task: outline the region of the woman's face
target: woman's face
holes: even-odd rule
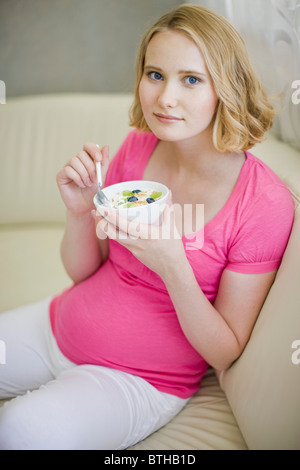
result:
[[[211,140],[211,122],[214,115],[218,99],[213,86],[202,55],[196,44],[182,32],[171,30],[156,33],[149,43],[146,51],[144,71],[139,88],[140,101],[145,119],[150,129],[160,140],[171,141],[175,142],[193,138],[200,135],[206,135]]]

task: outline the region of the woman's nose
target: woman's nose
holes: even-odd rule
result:
[[[167,83],[165,82],[159,93],[158,102],[161,107],[166,108],[172,108],[176,106],[178,99],[178,91],[176,86],[172,83]]]

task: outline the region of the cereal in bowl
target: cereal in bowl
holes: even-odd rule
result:
[[[129,190],[125,190],[117,192],[111,199],[111,206],[114,208],[124,209],[127,208],[136,207],[153,203],[160,199],[163,193],[150,188],[145,190],[139,189]]]

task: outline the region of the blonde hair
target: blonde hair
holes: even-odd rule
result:
[[[143,75],[146,51],[150,41],[155,34],[168,30],[181,31],[194,41],[201,51],[203,56],[214,87],[219,99],[213,121],[213,143],[216,149],[222,152],[235,152],[247,150],[263,140],[264,133],[272,127],[275,112],[268,99],[262,85],[251,64],[243,40],[233,26],[223,17],[204,7],[192,4],[184,4],[159,19],[148,31],[142,39],[137,57],[137,72],[134,101],[130,111],[130,125],[135,127],[142,131],[151,131],[144,118],[139,97],[139,85]]]

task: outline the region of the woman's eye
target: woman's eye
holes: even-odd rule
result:
[[[189,85],[194,85],[198,83],[199,83],[199,79],[195,77],[191,76],[185,78],[185,82]]]
[[[160,73],[156,72],[149,72],[148,76],[152,79],[158,81],[156,80],[160,80],[162,79],[162,75]]]

